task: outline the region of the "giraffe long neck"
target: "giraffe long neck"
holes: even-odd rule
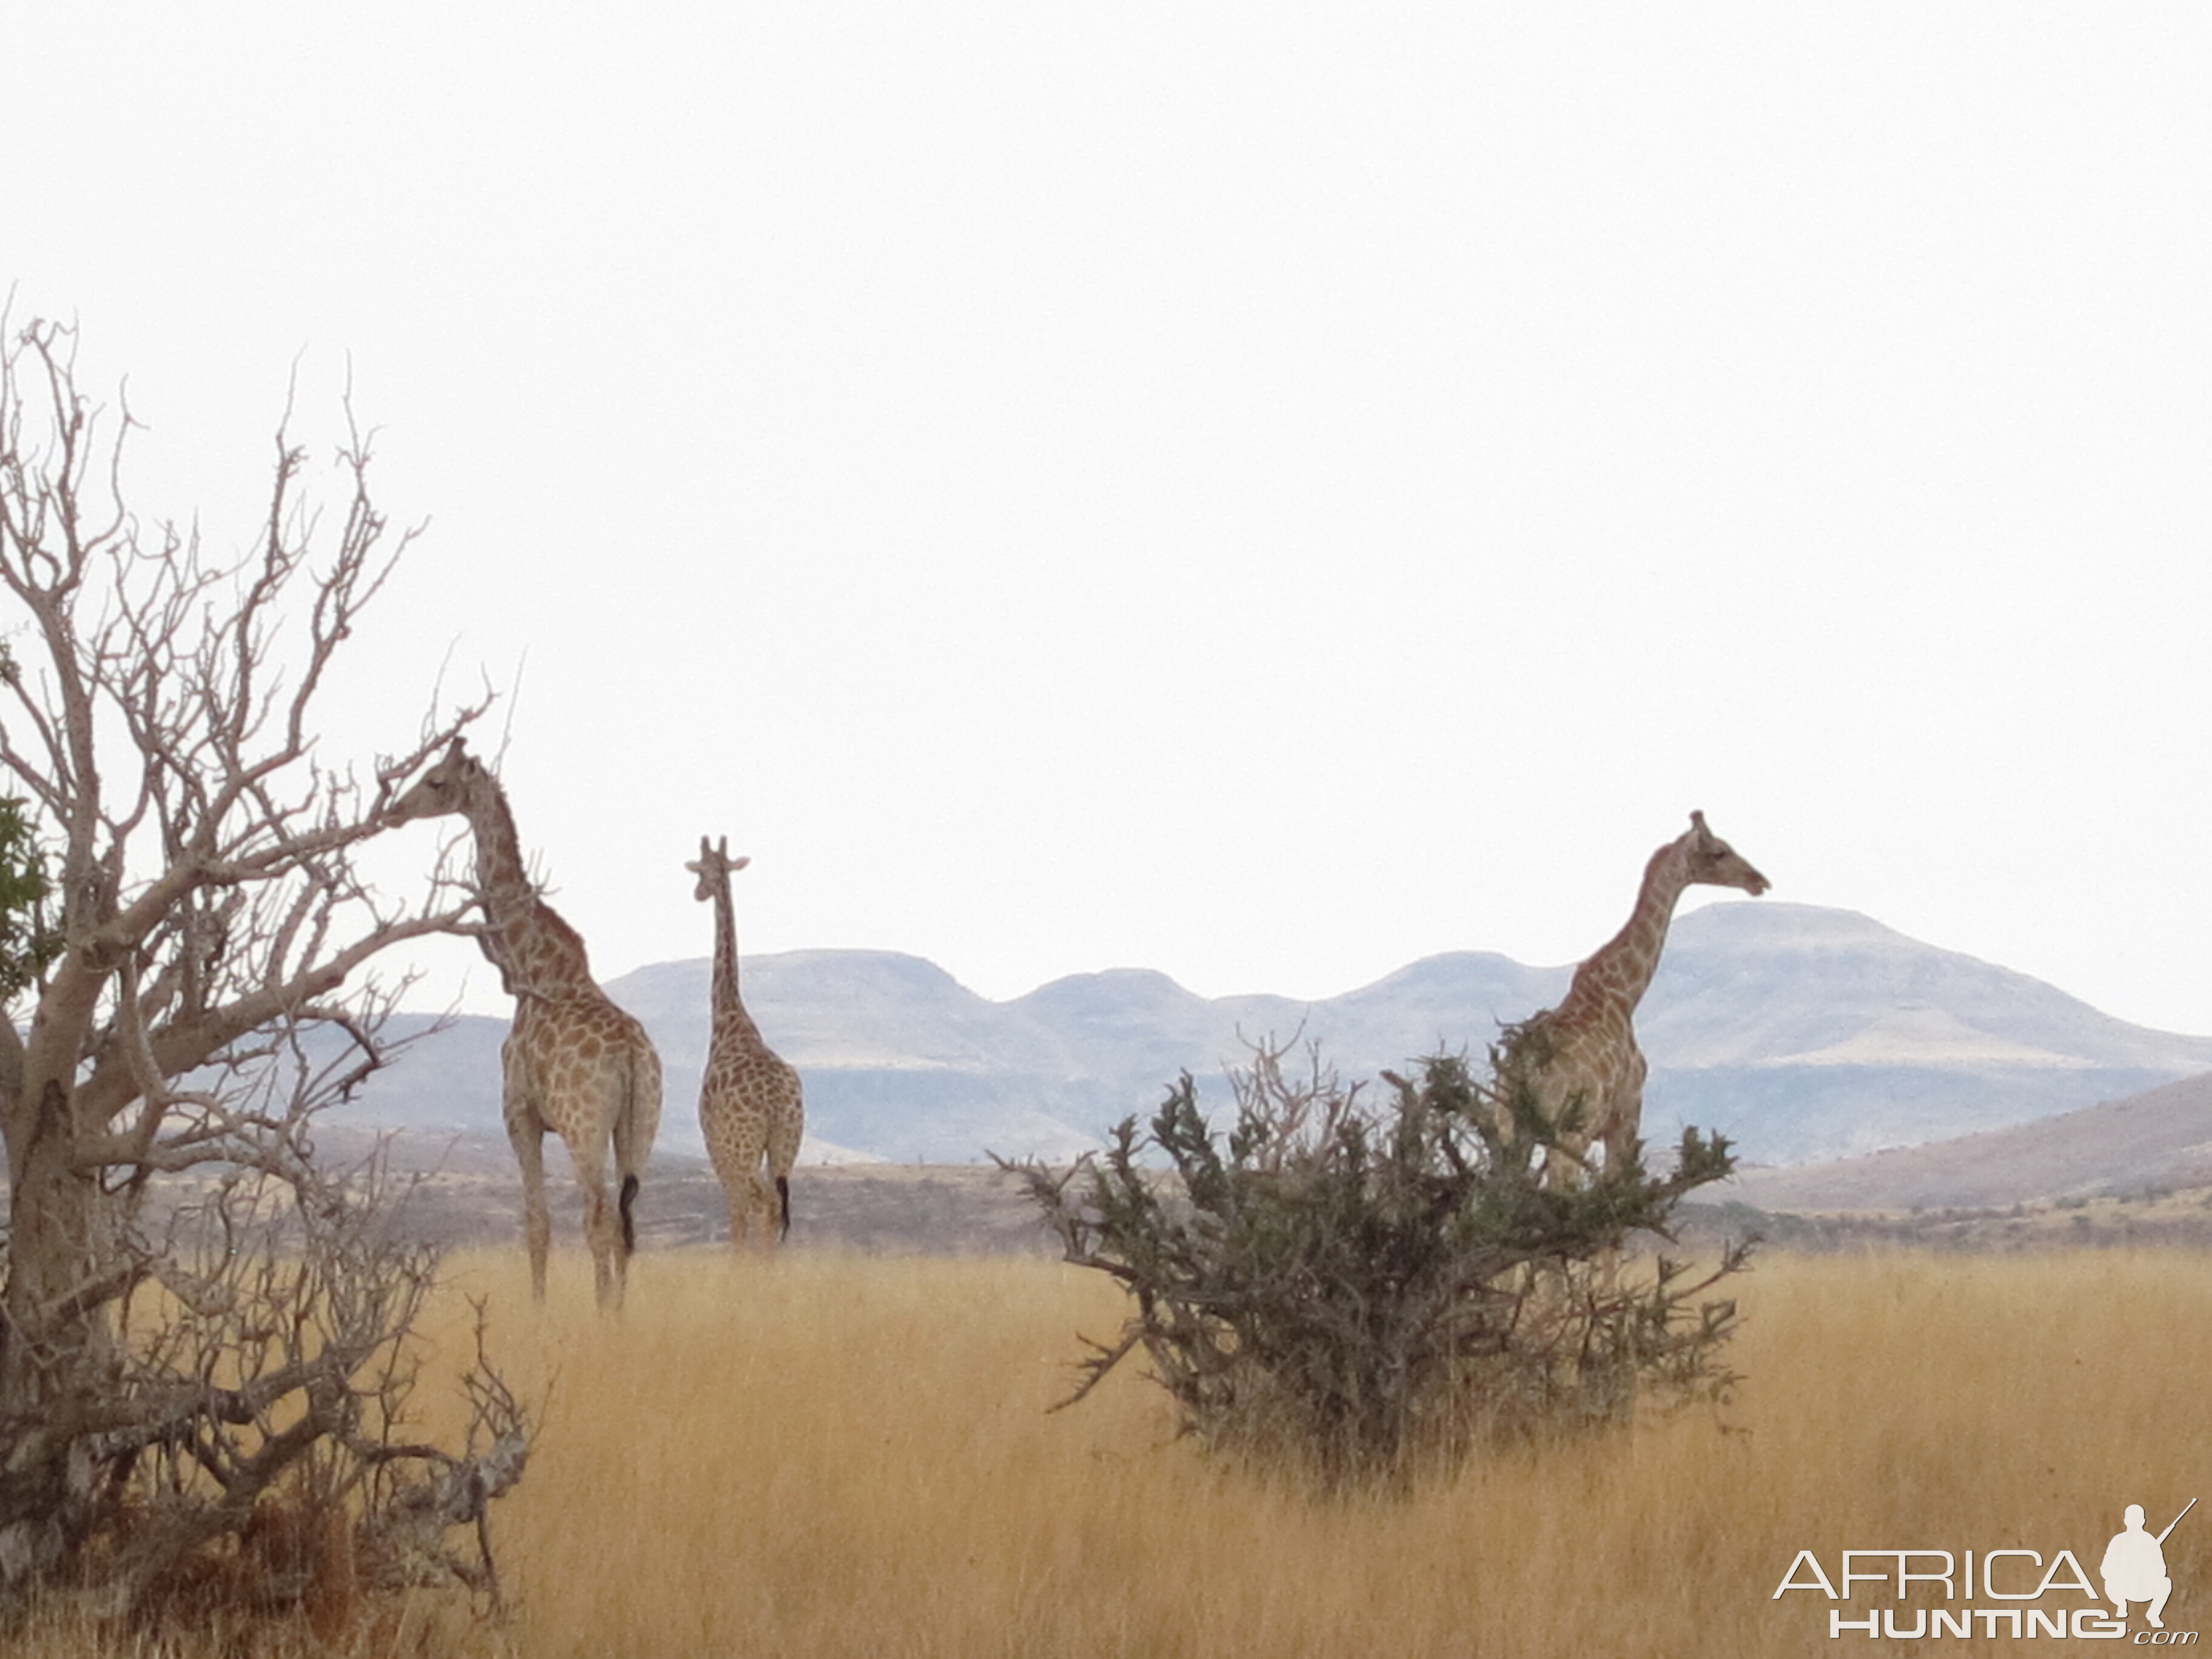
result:
[[[726,1024],[757,1035],[757,1029],[742,1005],[739,989],[733,903],[726,872],[715,884],[714,895],[716,930],[711,998],[714,1024],[719,1029]]]
[[[477,883],[485,908],[489,933],[481,942],[487,956],[501,970],[507,990],[514,995],[569,994],[596,988],[590,973],[587,953],[580,935],[541,898],[528,873],[510,808],[497,785],[490,783],[467,808],[476,847]]]
[[[1565,1006],[1577,1005],[1592,1011],[1601,1006],[1632,1013],[1655,977],[1675,905],[1688,884],[1689,866],[1681,842],[1660,848],[1649,862],[1632,914],[1620,932],[1577,969]]]

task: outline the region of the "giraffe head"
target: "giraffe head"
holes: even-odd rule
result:
[[[708,838],[702,836],[700,860],[687,863],[685,867],[699,878],[695,890],[695,898],[702,902],[712,900],[719,891],[726,892],[728,878],[732,872],[746,867],[750,861],[749,856],[731,857],[727,852],[726,837],[721,838],[718,845],[711,845]]]
[[[388,810],[388,821],[394,823],[466,811],[469,803],[490,784],[490,774],[476,758],[466,752],[462,739],[455,738],[446,753]]]
[[[1738,888],[1755,896],[1764,893],[1771,884],[1728,844],[1708,830],[1702,811],[1692,811],[1692,830],[1676,844],[1686,848],[1689,883]]]

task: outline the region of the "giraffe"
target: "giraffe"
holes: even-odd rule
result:
[[[1607,1167],[1619,1167],[1638,1137],[1647,1065],[1635,1041],[1632,1016],[1656,974],[1674,909],[1684,889],[1695,884],[1733,887],[1758,896],[1771,884],[1706,826],[1702,812],[1692,812],[1690,831],[1656,850],[1649,860],[1632,914],[1621,932],[1577,967],[1563,1002],[1509,1029],[1500,1047],[1507,1073],[1518,1069],[1536,1109],[1558,1133],[1559,1151],[1547,1159],[1547,1184],[1566,1184],[1587,1169],[1587,1152],[1592,1142],[1603,1142]],[[1510,1140],[1514,1132],[1509,1109],[1501,1102],[1500,1130]],[[1558,1129],[1563,1116],[1579,1105],[1583,1115],[1573,1128]]]
[[[749,865],[749,857],[730,858],[725,837],[717,847],[702,836],[699,859],[685,866],[698,878],[694,897],[715,906],[715,945],[711,997],[712,1035],[701,1088],[699,1113],[702,1133],[727,1200],[732,1249],[744,1252],[757,1225],[760,1247],[767,1247],[771,1212],[776,1216],[778,1242],[790,1231],[789,1176],[798,1154],[804,1123],[803,1091],[798,1073],[769,1048],[740,1000],[730,874]]]
[[[477,891],[486,917],[477,941],[518,1006],[501,1052],[503,1119],[523,1175],[526,1230],[534,1296],[544,1299],[551,1224],[545,1194],[543,1137],[550,1129],[567,1146],[585,1204],[585,1233],[593,1260],[596,1291],[601,1308],[621,1306],[635,1239],[633,1208],[658,1125],[661,1103],[661,1063],[641,1024],[606,997],[592,978],[586,946],[575,930],[545,902],[525,867],[510,807],[495,777],[458,740],[391,809],[395,822],[456,814],[466,817],[475,842]],[[611,1146],[620,1196],[610,1203],[605,1166]]]

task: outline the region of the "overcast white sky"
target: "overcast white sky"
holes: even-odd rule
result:
[[[1916,936],[2032,972],[2130,1020],[2212,1032],[2205,748],[2212,529],[2212,15],[2198,4],[161,4],[20,7],[9,21],[0,269],[16,313],[76,315],[95,382],[131,381],[143,514],[191,514],[220,545],[245,540],[295,359],[312,431],[349,368],[394,515],[431,524],[331,713],[338,753],[404,747],[439,670],[514,685],[503,769],[521,827],[605,975],[708,950],[711,922],[680,866],[708,831],[755,858],[738,890],[745,947],[880,946],[924,953],[990,996],[1106,966],[1156,966],[1198,991],[1329,995],[1452,948],[1571,962],[1620,925],[1645,855],[1700,807],[1790,901],[1855,908]],[[505,1007],[479,963],[471,1004]]]

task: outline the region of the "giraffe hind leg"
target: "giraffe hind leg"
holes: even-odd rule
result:
[[[754,1194],[750,1180],[743,1176],[736,1176],[726,1183],[726,1200],[730,1218],[730,1240],[733,1251],[740,1255],[745,1254],[750,1230]]]
[[[767,1176],[757,1167],[744,1183],[748,1194],[749,1242],[757,1251],[766,1252],[772,1249],[777,1239],[774,1221],[776,1212],[776,1204]]]
[[[546,1197],[543,1152],[543,1130],[512,1118],[507,1125],[511,1141],[520,1167],[524,1192],[524,1219],[533,1298],[541,1302],[544,1299],[550,1237],[550,1218]]]
[[[621,1229],[616,1203],[609,1198],[605,1168],[605,1142],[589,1146],[571,1141],[569,1148],[575,1178],[584,1199],[586,1238],[593,1261],[595,1294],[602,1310],[621,1307],[626,1285],[627,1254],[620,1249]]]
[[[740,1255],[745,1254],[754,1229],[758,1195],[756,1182],[748,1172],[733,1170],[726,1175],[722,1182],[729,1218],[729,1235],[732,1249]]]

